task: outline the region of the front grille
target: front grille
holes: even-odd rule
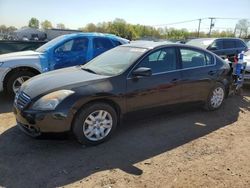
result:
[[[31,101],[30,97],[26,94],[24,92],[20,92],[16,94],[15,100],[15,104],[18,108],[22,109],[28,106]]]

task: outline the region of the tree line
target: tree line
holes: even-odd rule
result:
[[[157,28],[150,26],[143,25],[137,24],[130,24],[126,22],[126,21],[122,19],[116,18],[114,21],[97,23],[99,24],[90,23],[83,27],[78,29],[84,32],[93,32],[110,33],[130,40],[143,39],[157,40],[160,39],[167,39],[184,40],[188,38],[208,37],[208,34],[204,32],[200,32],[194,31],[189,31],[186,29],[166,28],[168,27],[162,28]],[[248,20],[239,20],[234,30],[227,30],[223,31],[215,30],[212,31],[209,37],[233,37],[237,35],[243,38],[250,38],[250,35],[248,35],[248,28],[250,25]],[[54,28],[52,24],[49,20],[45,20],[40,23],[39,20],[33,17],[29,20],[28,25],[29,27],[38,29],[40,28],[45,29],[49,29]],[[0,32],[11,32],[17,29],[13,26],[7,27],[4,25],[0,25]],[[60,29],[67,29],[63,23],[57,23],[56,28]]]

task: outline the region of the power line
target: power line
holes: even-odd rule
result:
[[[220,19],[235,20],[239,20],[243,19],[250,20],[250,18],[231,18],[215,17],[207,17],[203,18],[195,19],[191,20],[187,20],[178,22],[167,23],[165,24],[151,25],[156,27],[159,26],[165,26],[174,25],[186,23],[197,21],[203,20],[207,20],[213,18],[214,20],[216,19]]]
[[[151,25],[154,26],[162,26],[175,25],[179,24],[192,22],[201,20],[199,19],[195,19],[193,20],[189,20],[177,22],[169,23],[165,24]],[[205,18],[200,18],[203,19]]]

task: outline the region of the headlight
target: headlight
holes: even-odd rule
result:
[[[46,95],[42,97],[38,100],[32,105],[31,109],[36,110],[54,110],[60,103],[61,102],[67,97],[73,94],[74,92],[75,91],[67,90],[59,90]]]
[[[0,62],[0,68],[4,63],[5,62]]]

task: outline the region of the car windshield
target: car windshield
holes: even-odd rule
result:
[[[129,68],[131,64],[143,54],[148,50],[143,48],[130,47],[120,46],[115,48],[114,48],[98,56],[85,65],[81,66],[82,68],[83,69],[94,72],[97,74],[112,76],[117,75],[123,72]]]
[[[37,52],[41,52],[41,53],[45,52],[48,48],[55,45],[63,39],[61,38],[64,38],[63,34],[62,36],[60,36],[48,42],[41,46],[37,49],[36,50]]]
[[[210,44],[213,44],[211,43],[215,40],[213,39],[193,39],[189,41],[185,44],[191,45],[194,46],[195,46],[206,49]]]

